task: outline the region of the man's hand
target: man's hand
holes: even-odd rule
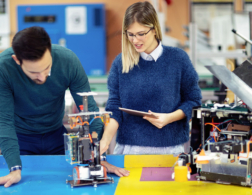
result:
[[[5,188],[6,186],[6,188],[12,185],[13,184],[18,183],[21,179],[21,170],[16,170],[11,172],[9,172],[11,173],[3,177],[0,177],[0,185],[4,185]]]
[[[107,151],[109,147],[109,143],[103,139],[101,139],[100,144],[100,154],[102,154]]]
[[[111,164],[106,161],[102,161],[101,164],[107,168],[107,172],[113,173],[120,177],[126,176],[130,176],[129,175],[130,172],[129,171],[122,168],[117,167]]]

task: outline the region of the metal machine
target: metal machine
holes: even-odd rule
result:
[[[198,172],[198,179],[202,180],[213,181],[217,183],[233,184],[252,187],[252,182],[251,178],[252,174],[252,134],[251,130],[252,124],[252,115],[251,111],[252,105],[252,89],[250,88],[248,83],[243,82],[244,75],[237,75],[229,70],[224,66],[207,66],[208,69],[232,91],[240,98],[235,103],[229,104],[207,104],[193,110],[191,140],[192,151],[187,154],[181,154],[178,156],[178,160],[183,160],[183,165],[190,164],[193,173]],[[248,61],[246,61],[246,68],[252,68],[252,64]]]
[[[106,39],[105,16],[105,4],[61,4],[59,5],[21,5],[17,7],[17,11],[18,31],[19,31],[32,26],[39,26],[44,28],[49,35],[53,44],[58,44],[71,50],[77,55],[87,75],[93,75],[98,76],[106,74]]]
[[[79,125],[79,129],[77,133],[64,134],[65,151],[66,157],[66,161],[72,164],[78,165],[73,168],[73,180],[69,181],[67,179],[67,183],[70,183],[71,187],[77,186],[88,185],[93,185],[97,188],[97,184],[105,183],[109,183],[113,182],[113,178],[107,177],[107,171],[105,166],[101,165],[101,161],[100,146],[99,142],[97,138],[97,133],[93,131],[92,136],[89,131],[89,125],[97,118],[101,118],[105,125],[109,122],[111,112],[88,112],[88,96],[96,94],[92,92],[85,92],[83,93],[78,93],[78,95],[83,96],[83,103],[80,107],[81,112],[74,114],[69,114],[70,127],[73,128],[77,125]],[[94,117],[89,123],[90,115],[94,115]]]

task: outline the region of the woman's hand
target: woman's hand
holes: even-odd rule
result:
[[[155,113],[149,110],[148,113],[152,113],[151,114],[156,117],[147,116],[147,115],[142,118],[146,120],[147,120],[155,126],[160,129],[167,125],[168,124],[172,123],[172,122],[180,120],[186,117],[186,116],[182,110],[180,109],[177,110],[171,113]]]
[[[155,115],[155,118],[150,116],[145,116],[142,118],[147,120],[155,126],[160,129],[167,125],[167,124],[171,123],[171,113],[155,113],[149,110],[148,113],[151,113],[154,117]]]

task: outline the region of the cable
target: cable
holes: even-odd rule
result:
[[[96,118],[93,118],[89,123],[90,126],[91,124],[94,120]]]
[[[217,130],[221,132],[221,130],[215,125],[211,123],[205,123],[205,125],[210,125],[214,126]]]
[[[111,179],[111,182],[113,180],[111,174],[112,176],[111,172],[108,171],[109,170],[105,165],[101,164],[102,167],[103,165],[106,169],[107,171],[107,177],[106,179]],[[110,176],[109,178],[108,176],[109,174]]]
[[[90,126],[91,124],[94,120],[94,119],[98,118],[102,118],[99,116],[95,116],[89,123]]]

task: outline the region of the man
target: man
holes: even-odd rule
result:
[[[65,90],[69,88],[77,107],[82,104],[82,98],[75,93],[80,92],[90,91],[88,79],[82,66],[76,55],[71,51],[65,48],[55,45],[51,45],[50,38],[44,29],[40,27],[30,27],[19,32],[13,37],[12,47],[0,53],[0,148],[10,170],[10,174],[0,178],[0,183],[7,187],[21,180],[21,171],[22,167],[20,155],[43,154],[64,154],[64,143],[63,134],[67,132],[62,123],[65,105],[64,102]],[[96,131],[101,139],[103,131],[103,125],[100,119],[96,119],[90,126],[90,131]],[[120,176],[124,176],[128,175],[128,171],[114,166],[104,162],[109,172],[113,172]],[[97,111],[99,110],[92,96],[88,99],[89,102],[88,111]]]

